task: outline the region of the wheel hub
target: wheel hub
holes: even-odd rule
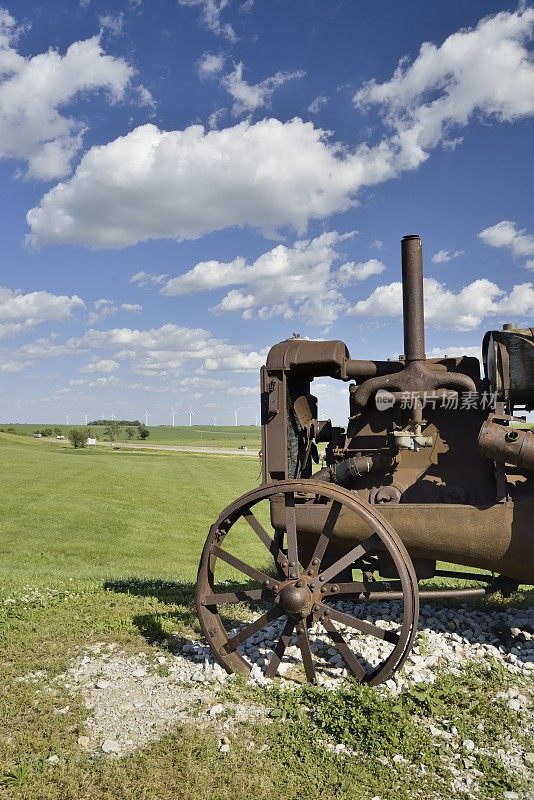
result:
[[[286,613],[293,616],[304,617],[310,613],[313,604],[312,599],[312,595],[307,585],[300,581],[296,581],[288,584],[283,587],[278,596],[278,601]]]

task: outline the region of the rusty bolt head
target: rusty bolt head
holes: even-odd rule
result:
[[[319,576],[318,580],[321,582],[324,581],[324,577],[323,576]]]
[[[303,581],[299,580],[298,580],[295,585],[296,587],[300,588],[304,585]]]
[[[339,587],[337,585],[333,585],[331,588],[331,591],[334,592],[334,593],[339,591]]]
[[[292,579],[296,579],[297,577],[297,573],[295,572],[291,572],[289,576]]]
[[[313,582],[309,584],[310,589],[314,590],[316,588],[316,584]]]
[[[326,617],[330,615],[330,611],[329,609],[325,609],[324,614],[325,618]]]
[[[319,564],[319,559],[315,558],[314,558],[311,563],[313,564],[311,565],[315,565]]]
[[[314,572],[315,571],[311,569],[306,573],[310,576],[313,576]]]
[[[276,591],[280,590],[279,589],[279,585],[278,584],[274,584],[272,588]]]
[[[296,562],[293,561],[289,562],[289,567],[295,567],[295,563]]]

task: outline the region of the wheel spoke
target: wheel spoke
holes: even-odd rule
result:
[[[262,584],[270,583],[272,579],[267,576],[267,575],[247,564],[233,555],[222,549],[217,546],[214,546],[212,551],[213,555],[221,559],[239,571]]]
[[[344,569],[359,559],[364,555],[377,546],[380,542],[380,537],[375,532],[363,542],[352,549],[348,553],[333,564],[324,571],[320,575],[325,582],[337,575]]]
[[[371,623],[340,611],[324,604],[318,603],[318,608],[324,613],[339,622],[346,625],[357,629],[361,632],[375,637],[395,645],[399,642],[400,637],[398,633],[389,630],[383,629]]]
[[[283,656],[288,645],[295,625],[295,621],[288,617],[284,628],[265,672],[265,676],[271,678],[275,676]]]
[[[285,556],[274,540],[270,537],[253,513],[250,508],[244,510],[243,515],[249,525],[272,555],[276,563],[285,571],[287,567],[287,560]]]
[[[241,629],[238,633],[228,640],[226,644],[223,646],[223,650],[227,653],[233,652],[238,646],[260,630],[267,624],[283,614],[283,610],[278,606],[274,606],[253,622]]]
[[[342,635],[335,627],[329,619],[324,619],[321,623],[336,646],[351,673],[358,681],[362,682],[367,675],[366,671],[347,644]]]
[[[242,590],[234,592],[209,594],[202,598],[201,603],[204,606],[211,606],[233,604],[241,602],[252,601],[257,602],[272,599],[272,591],[264,589],[256,590]]]
[[[298,571],[298,550],[296,528],[296,520],[294,500],[294,495],[291,491],[284,494],[285,506],[286,527],[287,545],[287,556],[289,564],[293,564],[293,568]],[[292,569],[290,566],[290,575]]]
[[[303,663],[307,680],[313,684],[316,680],[316,676],[315,669],[310,648],[306,621],[302,620],[300,624],[302,627],[297,628],[298,644],[301,651]]]
[[[342,506],[339,501],[333,501],[324,526],[322,530],[307,568],[308,570],[312,568],[315,563],[320,564],[324,555],[332,534]]]

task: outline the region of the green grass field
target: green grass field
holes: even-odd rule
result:
[[[236,448],[243,445],[252,450],[259,450],[261,443],[261,437],[260,428],[255,426],[180,426],[149,426],[150,434],[146,441],[147,444],[178,445],[197,447],[215,447]],[[85,429],[85,425],[61,425],[57,423],[0,423],[0,426],[4,431],[11,427],[20,435],[31,437],[34,432],[48,428],[60,427],[64,436],[68,436],[68,432],[73,428]],[[102,438],[104,429],[99,426],[94,426],[90,429],[97,438]],[[129,441],[124,428],[122,426],[117,442]],[[134,443],[139,440],[133,439]]]
[[[450,752],[438,753],[421,722],[422,716],[447,716],[463,738],[484,739],[477,726],[484,720],[494,743],[521,737],[521,721],[491,700],[497,691],[510,685],[510,676],[498,668],[490,675],[469,671],[427,689],[409,690],[400,704],[365,686],[332,695],[322,690],[267,694],[236,683],[233,699],[250,698],[273,707],[270,723],[247,723],[236,730],[229,755],[218,753],[216,732],[183,725],[137,753],[122,759],[92,758],[76,744],[88,714],[80,698],[57,685],[50,691],[52,680],[95,642],[112,642],[128,653],[149,652],[154,638],[165,643],[175,637],[199,638],[200,632],[193,606],[194,584],[200,553],[210,525],[226,504],[259,483],[258,462],[241,457],[103,449],[75,450],[63,443],[0,433],[0,653],[0,798],[38,800],[175,800],[177,794],[189,800],[267,800],[281,795],[286,800],[370,800],[373,796],[395,800],[450,797],[450,780],[443,766]],[[524,791],[521,777],[507,772],[490,755],[479,765],[483,772],[477,799],[503,798],[503,791]],[[357,756],[341,758],[324,746],[327,735],[356,747]],[[401,751],[407,759],[391,768],[379,760]],[[20,681],[20,677],[42,670],[44,675],[36,683]],[[246,749],[251,738],[265,746],[252,752]],[[252,553],[254,543],[244,544],[244,556]],[[60,759],[53,767],[47,760],[52,753]]]

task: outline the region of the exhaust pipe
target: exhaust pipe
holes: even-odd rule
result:
[[[408,235],[403,237],[401,244],[402,272],[404,343],[405,363],[408,364],[414,361],[425,360],[424,307],[423,281],[422,243],[419,235]]]

